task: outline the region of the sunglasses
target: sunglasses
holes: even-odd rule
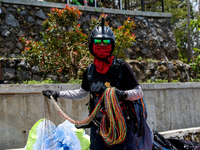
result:
[[[111,44],[111,40],[109,39],[94,39],[94,44],[99,45],[103,42],[104,45],[110,45]]]

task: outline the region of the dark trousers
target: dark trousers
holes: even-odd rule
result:
[[[107,147],[104,142],[102,138],[99,133],[95,132],[99,129],[98,128],[96,125],[94,125],[91,127],[90,142],[91,142],[90,149],[93,150],[136,150],[135,141],[135,137],[132,129],[130,124],[127,124],[127,131],[126,135],[125,140],[124,142],[120,144],[114,145],[111,147]]]

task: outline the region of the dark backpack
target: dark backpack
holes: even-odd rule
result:
[[[200,143],[188,141],[183,139],[171,139],[173,138],[166,139],[160,134],[156,131],[154,131],[154,140],[153,149],[151,150],[200,150]]]
[[[166,139],[160,134],[156,131],[154,131],[154,140],[153,149],[151,150],[176,150],[178,149],[174,149],[169,141]]]
[[[171,139],[173,138],[167,140],[172,144],[170,145],[172,145],[178,149],[179,150],[200,150],[200,143],[188,141],[183,139]]]

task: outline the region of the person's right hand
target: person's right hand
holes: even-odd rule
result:
[[[116,88],[115,87],[115,92],[118,98],[118,100],[125,100],[127,97],[127,93],[123,91]]]
[[[48,97],[50,99],[51,94],[56,101],[57,101],[57,99],[59,96],[59,91],[45,90],[42,91],[42,92],[44,96]]]
[[[4,84],[4,81],[2,80],[0,80],[0,84]]]

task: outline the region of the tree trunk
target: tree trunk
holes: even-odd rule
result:
[[[197,47],[199,50],[199,30],[198,32],[199,25],[197,28]],[[199,19],[200,9],[200,0],[199,0],[198,7],[198,12],[197,16],[198,14],[197,19]],[[198,63],[197,68],[196,78],[198,78],[199,74],[199,65]],[[199,54],[197,50],[196,55],[196,59]]]
[[[198,7],[198,17],[197,17],[199,20],[200,10],[200,0],[199,0]],[[198,32],[197,41],[198,44],[197,45],[198,50],[199,48],[199,32],[198,30],[197,34]],[[199,26],[198,27],[199,29]]]
[[[1,60],[0,63],[0,81],[3,80],[2,75],[2,71],[1,64]]]
[[[73,55],[72,58],[72,68],[71,73],[73,78],[76,79],[77,79],[77,73],[78,69],[77,62],[77,56]]]
[[[188,18],[187,16],[188,20],[188,29],[187,42],[187,63],[189,63],[191,59],[191,53],[190,40],[190,27],[189,29],[190,21],[190,0],[187,0],[187,12]]]
[[[199,48],[199,31],[197,29],[197,42],[196,40],[197,44],[196,48],[200,49]],[[199,1],[198,6],[197,19],[198,20],[199,19],[200,5],[200,0]],[[198,56],[198,52],[196,52],[196,58]]]

